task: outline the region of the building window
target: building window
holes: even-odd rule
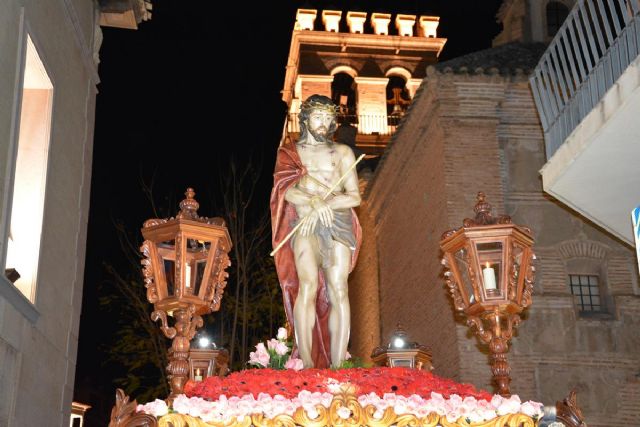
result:
[[[23,76],[18,139],[10,215],[10,228],[7,245],[7,253],[5,273],[8,277],[27,299],[34,303],[43,220],[44,204],[51,123],[53,92],[53,85],[31,38],[27,35],[26,51]]]
[[[556,1],[552,1],[547,4],[546,9],[547,31],[547,35],[552,38],[559,30],[561,26],[569,14],[569,10],[567,6],[560,2]]]
[[[578,275],[570,274],[569,277],[571,292],[574,296],[579,309],[581,313],[600,313],[604,312],[603,305],[601,301],[599,283],[599,277],[596,275]]]

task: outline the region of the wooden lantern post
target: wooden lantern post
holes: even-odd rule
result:
[[[199,205],[194,198],[195,192],[190,188],[185,192],[186,198],[180,204],[181,211],[174,217],[166,219],[148,219],[141,230],[145,240],[140,249],[145,258],[141,261],[148,301],[155,305],[151,317],[153,321],[161,320],[161,329],[166,337],[173,340],[169,355],[169,364],[167,369],[171,393],[168,400],[172,401],[177,395],[183,393],[184,386],[189,376],[189,359],[190,341],[194,336],[197,328],[203,325],[202,315],[219,310],[228,274],[225,270],[230,264],[228,253],[231,248],[231,240],[224,222],[221,218],[208,218],[198,216],[197,211]],[[169,327],[167,316],[175,318],[174,326]]]
[[[491,214],[491,206],[486,202],[484,193],[480,192],[477,197],[477,203],[474,209],[476,215],[474,219],[465,219],[462,227],[444,233],[440,245],[444,255],[442,262],[445,268],[445,281],[450,291],[455,309],[464,313],[467,318],[467,325],[475,330],[480,339],[489,346],[491,367],[494,381],[497,385],[498,393],[504,396],[510,396],[510,368],[507,360],[508,342],[512,337],[514,329],[521,321],[520,313],[531,304],[534,276],[533,260],[535,256],[532,250],[533,238],[529,228],[512,224],[510,217],[504,215],[494,218]]]

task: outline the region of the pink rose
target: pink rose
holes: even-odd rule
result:
[[[270,357],[263,343],[256,344],[256,352],[251,352],[250,357],[249,364],[260,365],[263,367],[267,367],[269,363]]]
[[[282,356],[288,353],[289,349],[289,347],[284,343],[280,341],[277,341],[275,348],[275,351],[277,355]]]
[[[275,350],[278,343],[279,342],[275,339],[271,339],[267,341],[267,346],[268,350]]]
[[[303,363],[301,359],[291,357],[285,364],[285,368],[288,369],[292,369],[296,371],[302,370],[304,366],[303,367]]]

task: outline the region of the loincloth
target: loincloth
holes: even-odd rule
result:
[[[319,219],[316,225],[315,229],[311,236],[315,236],[318,246],[322,262],[322,268],[328,268],[334,265],[333,254],[332,250],[337,242],[343,244],[353,252],[356,248],[356,238],[353,229],[352,213],[351,209],[344,209],[342,210],[333,210],[334,218],[331,227],[325,227]],[[296,226],[297,221],[292,226]],[[294,240],[296,236],[292,240],[292,245]]]

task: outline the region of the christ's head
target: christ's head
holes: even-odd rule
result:
[[[310,133],[317,142],[329,143],[333,141],[333,135],[337,127],[336,120],[336,115],[337,107],[328,97],[320,95],[312,95],[302,103],[299,117],[301,133],[300,140],[305,141]]]

